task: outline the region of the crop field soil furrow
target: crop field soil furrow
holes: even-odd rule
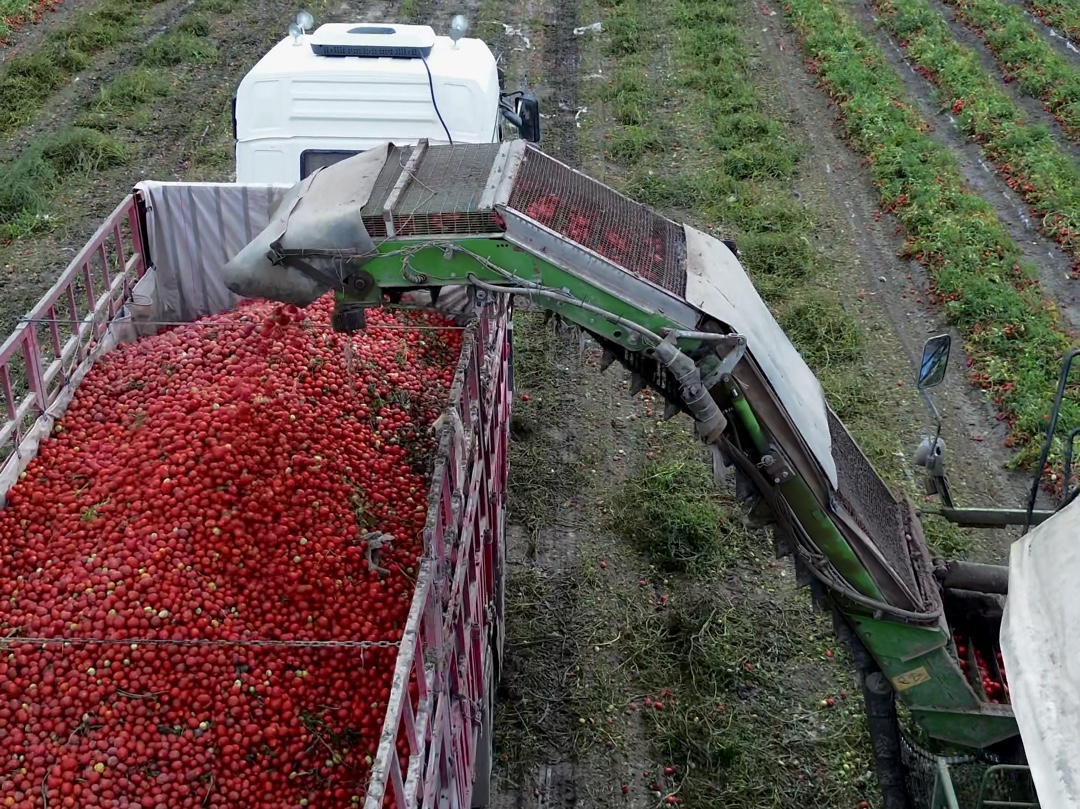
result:
[[[957,19],[981,37],[996,59],[1008,81],[1013,81],[1028,96],[1039,99],[1061,127],[1075,141],[1080,142],[1080,63],[1061,54],[1027,18],[1022,9],[1003,0],[942,0],[952,8]]]
[[[836,103],[850,144],[868,160],[886,209],[894,211],[906,234],[906,254],[915,257],[928,269],[936,299],[964,336],[969,351],[971,379],[986,389],[1010,425],[1009,444],[1022,446],[1029,461],[1033,450],[1032,438],[1040,436],[1057,378],[1057,358],[1062,356],[1071,341],[1057,311],[1040,289],[1036,268],[1023,259],[987,201],[966,188],[955,157],[926,131],[929,125],[913,106],[900,78],[889,68],[881,49],[869,37],[853,15],[842,7],[813,5],[801,0],[786,3],[813,70]]]
[[[652,785],[670,795],[676,787],[650,742],[639,681],[632,675],[637,661],[624,655],[628,642],[638,655],[656,635],[661,584],[612,524],[612,494],[643,469],[655,438],[658,404],[648,395],[631,400],[624,373],[598,371],[599,353],[594,346],[581,355],[577,339],[562,339],[542,327],[538,315],[521,311],[516,328],[516,384],[520,392],[511,455],[511,518],[506,673],[500,686],[496,718],[496,788],[491,807],[649,807],[658,802]],[[485,36],[502,56],[509,83],[523,79],[542,101],[544,149],[573,165],[582,165],[581,152],[595,146],[579,137],[579,120],[587,101],[580,95],[580,76],[566,65],[591,72],[589,41],[576,39],[573,31],[590,12],[570,3],[532,3],[524,6],[489,0],[478,10]]]
[[[957,43],[977,54],[984,72],[1033,126],[1047,126],[1053,136],[1055,145],[1075,161],[1080,158],[1080,132],[1075,125],[1080,122],[1070,104],[1080,98],[1080,66],[1075,66],[1058,54],[1024,18],[1023,12],[998,0],[927,0],[928,7],[944,19]],[[973,24],[971,14],[977,3],[979,11],[1000,20],[1002,13],[1014,12],[1013,26],[1006,31],[992,31]]]
[[[906,103],[910,103],[922,120],[922,133],[952,156],[964,183],[990,207],[1023,258],[1038,272],[1041,283],[1061,308],[1068,321],[1080,316],[1080,294],[1072,277],[1072,259],[1056,241],[1040,232],[1039,223],[1033,219],[1028,206],[985,155],[981,145],[965,134],[949,106],[939,103],[934,85],[917,70],[893,36],[879,24],[874,13],[866,3],[849,3],[847,9],[867,40],[877,46],[884,62],[898,82],[897,89]]]
[[[168,77],[168,70],[186,60],[207,61],[211,54],[211,46],[205,40],[210,28],[208,9],[212,3],[169,0],[158,0],[114,46],[95,55],[93,63],[50,94],[35,116],[7,135],[16,159],[35,143],[75,128],[96,128],[106,133],[124,126],[134,129],[148,121],[149,112],[135,105],[151,106],[167,97],[166,87],[180,83],[181,75]],[[129,108],[116,107],[120,94],[129,97]],[[169,54],[176,49],[184,51],[184,56]],[[108,108],[102,103],[107,100],[114,108]]]
[[[62,0],[3,0],[0,4],[0,62],[2,62],[5,53],[20,45],[25,46],[32,38],[32,29],[46,19],[53,23],[58,7],[64,4]]]
[[[981,68],[977,53],[955,41],[943,17],[931,9],[925,0],[869,0],[885,27],[896,37],[915,68],[936,87],[965,133],[977,141],[1008,183],[1030,206],[1033,220],[1044,234],[1056,240],[1071,257],[1074,272],[1080,272],[1080,238],[1074,236],[1074,231],[1080,232],[1080,163],[1058,147],[1048,129],[1033,126],[1007,95]]]
[[[542,34],[545,83],[548,89],[546,99],[552,136],[547,142],[554,156],[571,162],[578,158],[577,134],[579,130],[579,116],[586,111],[582,106],[579,89],[581,63],[579,46],[580,36],[575,34],[575,29],[582,24],[579,13],[580,3],[576,0],[553,0],[544,14]]]
[[[49,28],[38,42],[5,60],[0,66],[0,136],[18,138],[21,128],[35,121],[43,112],[58,111],[63,115],[64,107],[79,103],[83,83],[87,84],[86,92],[92,91],[97,84],[108,78],[114,63],[123,64],[128,54],[156,32],[171,26],[170,11],[186,4],[171,0],[139,0],[132,2],[117,0],[100,0],[95,3],[76,10],[66,19]]]

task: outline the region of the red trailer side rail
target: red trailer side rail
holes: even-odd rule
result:
[[[147,270],[137,198],[130,194],[111,214],[63,272],[52,287],[0,347],[0,393],[5,423],[0,430],[0,446],[3,452],[0,476],[7,481],[11,469],[30,460],[21,446],[32,430],[37,419],[48,412],[66,386],[73,382],[72,375],[104,334],[108,325],[130,297],[131,287]]]
[[[501,638],[507,455],[512,394],[511,301],[500,297],[467,332],[440,435],[425,530],[425,554],[398,657],[377,759],[374,763],[364,809],[469,808],[475,781],[489,778],[490,756],[477,747],[490,737],[490,701]],[[38,444],[50,431],[60,397],[70,394],[88,368],[87,359],[131,299],[133,286],[149,269],[143,238],[143,209],[134,193],[117,207],[59,277],[55,284],[0,347],[0,393],[5,421],[0,431],[0,498],[37,451]]]
[[[478,751],[484,720],[490,721],[489,695],[494,685],[494,659],[502,619],[501,596],[505,572],[504,533],[508,443],[512,396],[511,381],[510,301],[500,298],[488,316],[474,323],[467,334],[451,394],[451,405],[442,429],[425,530],[426,554],[398,660],[380,747],[364,809],[380,809],[387,806],[462,809],[470,807],[475,779],[488,779],[489,772],[475,772],[478,762],[487,767],[490,761]],[[398,753],[398,740],[407,741],[408,757],[405,767]],[[409,680],[418,683],[416,697],[409,696]]]

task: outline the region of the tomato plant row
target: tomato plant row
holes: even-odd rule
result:
[[[1080,141],[1080,68],[1057,51],[1026,18],[1021,8],[1001,0],[943,0],[956,9],[957,17],[982,37],[1000,65],[1007,80],[1015,80],[1024,93],[1040,100],[1067,133],[1074,139]]]
[[[1032,126],[1010,98],[981,67],[977,53],[954,39],[946,21],[923,0],[869,0],[880,13],[883,24],[896,36],[917,69],[936,86],[964,131],[978,142],[1009,184],[1031,208],[1039,230],[1062,245],[1072,258],[1075,272],[1080,272],[1080,165],[1057,146],[1048,128]]]
[[[1048,25],[1058,29],[1074,42],[1080,42],[1080,10],[1069,0],[1026,0],[1033,13]]]
[[[38,22],[42,16],[60,5],[63,0],[0,0],[0,44],[5,44],[13,33],[23,28],[26,24]]]
[[[885,209],[894,213],[906,237],[904,253],[926,266],[934,300],[942,304],[946,316],[964,335],[973,381],[989,391],[1009,427],[1009,442],[1024,444],[1028,461],[1036,454],[1032,438],[1042,433],[1056,384],[1057,364],[1070,344],[1054,305],[1042,294],[1034,268],[1022,260],[1016,246],[987,202],[965,186],[961,169],[947,148],[932,138],[927,121],[917,112],[879,48],[867,38],[851,15],[835,4],[823,4],[818,0],[784,0],[808,58],[808,66],[836,104],[839,119],[851,146],[865,156]],[[1080,423],[1080,407],[1069,401],[1062,412],[1066,423]]]
[[[460,331],[423,328],[444,323],[433,316],[372,312],[369,332],[347,338],[329,329],[330,300],[307,311],[252,302],[230,312],[119,347],[94,366],[51,436],[14,486],[0,515],[0,632],[8,636],[70,640],[66,643],[11,643],[0,658],[0,805],[19,807],[240,807],[354,806],[360,803],[380,737],[400,636],[410,607],[426,512],[432,424],[444,406],[460,349]],[[302,645],[314,641],[353,645]]]

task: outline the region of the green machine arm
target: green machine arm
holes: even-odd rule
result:
[[[618,360],[634,374],[634,390],[648,384],[665,396],[671,412],[688,412],[722,468],[734,468],[771,507],[781,548],[794,553],[801,576],[826,596],[931,737],[982,748],[1018,734],[1009,707],[991,703],[959,667],[938,584],[913,505],[891,493],[827,404],[819,382],[768,311],[737,258],[733,245],[659,215],[520,140],[508,143],[397,147],[389,144],[318,171],[291,191],[268,230],[225,269],[232,291],[305,305],[330,290],[338,292],[334,327],[349,331],[364,327],[363,309],[398,300],[408,290],[467,287],[470,308],[481,317],[493,294],[521,295],[589,333],[604,347],[607,362]]]

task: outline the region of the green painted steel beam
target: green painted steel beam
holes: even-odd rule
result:
[[[798,475],[777,487],[811,539],[826,556],[844,579],[862,595],[880,601],[884,601],[884,594],[828,514],[821,507],[806,482]]]
[[[465,284],[472,278],[491,285],[508,286],[534,285],[568,294],[574,300],[542,299],[539,304],[569,321],[633,351],[647,348],[631,324],[661,335],[667,329],[685,330],[692,327],[657,311],[649,311],[496,236],[485,238],[448,239],[440,245],[404,239],[380,243],[380,256],[365,263],[362,268],[375,282],[367,301],[375,306],[381,299],[382,290],[407,286],[439,286]],[[846,599],[841,591],[834,596],[872,656],[923,727],[935,738],[980,748],[1016,734],[1016,725],[1008,706],[989,705],[978,698],[951,652],[947,629],[942,626],[917,626],[900,620],[870,617],[870,608]],[[796,475],[776,487],[809,537],[849,586],[862,596],[882,603],[883,591],[804,479]],[[773,452],[772,439],[731,377],[727,377],[716,392],[732,410],[737,422],[760,456]],[[694,339],[681,338],[677,345],[688,355],[703,345]],[[581,307],[581,302],[600,308],[614,317],[608,318]]]
[[[800,476],[795,475],[792,479],[779,485],[778,489],[807,533],[844,579],[862,595],[880,601],[884,599],[883,593],[868,571],[830,517],[821,507],[810,488]],[[763,455],[770,451],[768,438],[749,404],[732,378],[728,377],[723,384],[724,389],[731,401],[735,412],[758,452]]]
[[[436,286],[464,284],[470,276],[489,284],[512,285],[522,282],[539,284],[547,288],[566,291],[576,299],[604,310],[628,323],[659,333],[668,328],[684,330],[688,327],[659,312],[646,311],[577,276],[539,258],[499,238],[446,239],[447,247],[457,244],[462,250],[444,249],[430,245],[430,239],[419,243],[405,240],[382,242],[378,249],[384,256],[367,261],[361,268],[373,277],[378,288],[390,288],[415,285]],[[631,350],[640,350],[644,347],[639,335],[631,328],[583,309],[571,302],[561,302],[545,299],[543,305],[569,321]],[[685,354],[700,348],[700,340],[680,339],[676,343]],[[403,258],[406,272],[402,273]]]

